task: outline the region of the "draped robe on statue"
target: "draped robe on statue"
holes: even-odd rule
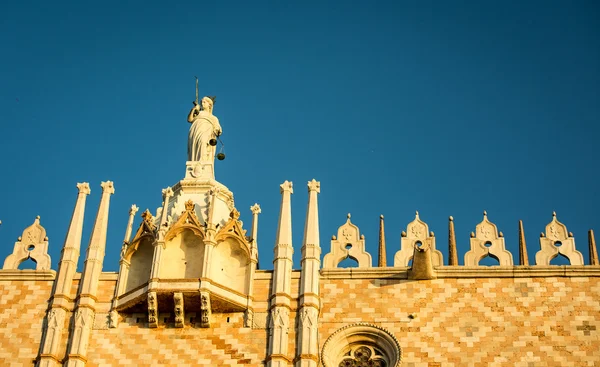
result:
[[[205,111],[200,111],[198,115],[195,117],[189,132],[188,141],[188,161],[214,161],[216,147],[209,144],[209,140],[215,136],[217,131],[220,132],[221,128],[217,117]]]

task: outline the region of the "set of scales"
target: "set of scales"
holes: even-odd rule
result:
[[[224,144],[220,138],[220,135],[216,135],[216,136],[211,138],[209,141],[209,145],[214,146],[218,145],[217,144],[217,139],[221,145],[219,151],[216,155],[216,158],[221,161],[225,159]],[[193,102],[195,106],[199,104],[198,83],[198,79],[199,78],[195,77],[196,81],[195,101]],[[216,98],[214,95],[213,97],[209,97],[213,100],[213,104],[215,102]],[[202,108],[201,105],[200,108]]]

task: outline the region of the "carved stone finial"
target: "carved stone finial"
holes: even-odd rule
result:
[[[487,212],[485,209],[483,212],[484,217],[487,217]]]
[[[133,216],[138,212],[139,208],[134,204],[133,204],[130,209],[129,214]]]
[[[195,204],[191,199],[186,202],[185,203],[185,210],[188,211],[193,211],[195,207]]]
[[[141,216],[145,222],[154,224],[153,223],[153,216],[149,210],[150,209],[146,209],[141,215]]]
[[[453,221],[453,216],[449,216],[449,221]]]
[[[173,196],[174,193],[171,187],[166,187],[168,188],[162,189],[162,194],[164,199],[168,198],[169,197]]]
[[[103,190],[103,193],[114,194],[115,190],[114,189],[114,185],[112,181],[108,181],[104,182],[101,182],[101,186]]]
[[[554,218],[555,217],[557,216],[555,211],[554,210],[552,214]]]
[[[77,186],[79,193],[89,195],[91,191],[90,188],[89,183],[85,182],[82,183],[77,183],[76,187]]]
[[[240,212],[237,209],[233,208],[233,209],[230,213],[230,218],[234,220],[238,220],[240,216]]]
[[[260,204],[255,203],[254,205],[250,207],[250,209],[253,215],[257,215],[261,213],[261,209],[259,205]]]
[[[347,215],[347,219],[350,220],[351,218],[351,213],[348,213]]]
[[[320,182],[313,179],[313,180],[308,182],[308,191],[315,191],[318,193],[320,193]]]
[[[419,212],[417,211],[415,211],[415,217],[418,218],[419,218]]]
[[[293,183],[289,181],[286,180],[285,182],[280,185],[280,193],[283,193],[284,191],[288,191],[293,194]]]

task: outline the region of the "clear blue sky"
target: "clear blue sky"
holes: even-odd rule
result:
[[[438,248],[447,254],[447,217],[455,217],[460,264],[469,245],[469,234],[481,220],[484,209],[503,233],[516,261],[518,219],[524,220],[530,260],[539,249],[539,234],[550,220],[553,209],[572,233],[588,264],[587,229],[600,229],[599,162],[600,82],[600,4],[596,1],[492,1],[230,2],[74,2],[70,3],[10,1],[0,5],[0,152],[1,158],[0,261],[11,252],[15,240],[38,214],[47,231],[55,270],[76,198],[76,182],[89,181],[93,192],[88,198],[82,253],[83,258],[101,194],[100,181],[113,180],[116,192],[111,201],[105,270],[115,272],[130,204],[154,211],[161,205],[161,189],[174,184],[184,176],[189,124],[185,120],[194,98],[194,75],[200,77],[200,94],[218,96],[214,111],[223,125],[227,159],[216,164],[217,179],[233,191],[246,228],[251,224],[250,206],[257,201],[262,207],[259,228],[260,268],[271,268],[280,201],[279,184],[285,180],[294,181],[295,193],[292,198],[295,264],[298,268],[307,201],[306,182],[314,178],[321,181],[320,210],[321,247],[328,253],[331,239],[349,212],[366,237],[367,248],[376,262],[379,214],[385,214],[389,264],[400,245],[400,234],[417,210],[436,234]]]

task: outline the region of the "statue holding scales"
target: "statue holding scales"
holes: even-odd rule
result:
[[[214,163],[216,147],[216,139],[221,135],[222,131],[218,118],[213,115],[213,109],[216,97],[210,97],[206,96],[202,98],[201,102],[198,101],[198,80],[196,77],[196,99],[193,107],[188,114],[187,121],[192,124],[189,131],[188,140],[188,161],[195,162],[199,162]]]

